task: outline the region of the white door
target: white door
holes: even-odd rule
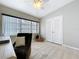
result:
[[[49,23],[45,26],[47,27],[46,30],[47,28],[46,35],[48,41],[60,44],[64,43],[63,42],[63,16],[56,16],[58,17],[51,18],[46,22]]]

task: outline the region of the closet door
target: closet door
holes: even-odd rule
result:
[[[58,17],[51,18],[47,21],[46,30],[46,36],[48,41],[60,44],[64,43],[63,42],[63,16],[56,16]]]

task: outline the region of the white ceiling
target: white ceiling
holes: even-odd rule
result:
[[[59,8],[60,8],[69,3],[73,1],[74,0],[45,0],[45,3],[43,4],[43,8],[39,9],[35,9],[33,5],[33,0],[0,0],[0,3],[11,8],[18,10],[22,12],[28,13],[29,14],[40,18],[47,15],[48,14],[58,9]]]

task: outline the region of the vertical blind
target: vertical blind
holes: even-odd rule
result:
[[[39,24],[40,23],[31,21],[18,18],[4,15],[2,15],[3,21],[2,19],[2,23],[3,31],[4,35],[17,35],[17,33],[39,33]]]

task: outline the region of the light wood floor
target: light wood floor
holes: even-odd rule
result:
[[[30,59],[79,59],[79,51],[74,50],[69,48],[64,47],[60,45],[55,44],[48,42],[42,42],[44,43],[40,42],[33,42],[32,45],[32,49]]]

